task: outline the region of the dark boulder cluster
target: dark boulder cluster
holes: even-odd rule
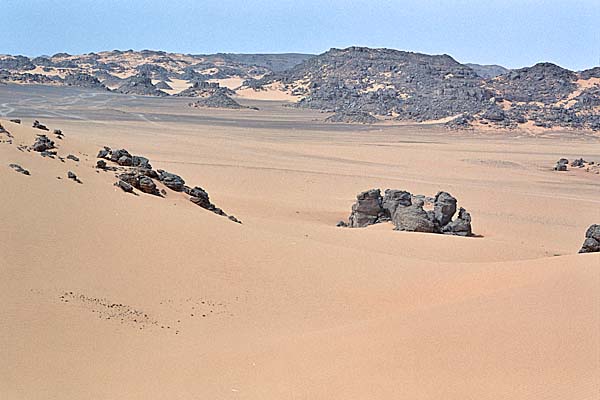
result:
[[[227,215],[224,211],[211,203],[207,192],[199,186],[191,187],[187,186],[185,180],[178,175],[161,169],[154,170],[147,158],[141,156],[131,155],[126,149],[119,149],[113,150],[106,146],[99,151],[97,157],[101,159],[97,161],[96,168],[104,170],[111,170],[116,171],[120,169],[122,172],[117,175],[118,180],[114,185],[129,193],[134,193],[134,189],[149,194],[161,197],[167,193],[164,190],[160,191],[154,181],[157,180],[169,189],[176,192],[183,192],[190,196],[189,200],[193,203],[203,208],[225,217],[237,223],[242,223],[236,217]],[[108,166],[106,161],[110,161],[119,165],[119,167],[112,167]]]
[[[9,167],[16,171],[16,172],[20,173],[24,175],[30,175],[30,172],[19,165],[17,164],[9,164]]]
[[[600,252],[600,224],[592,224],[587,230],[585,236],[585,240],[582,246],[578,253],[585,253]]]
[[[223,91],[217,91],[204,97],[203,97],[196,101],[188,104],[190,107],[199,108],[215,108],[238,109],[250,109],[259,110],[255,107],[244,106],[240,104]]]
[[[598,173],[598,167],[594,161],[587,161],[583,158],[575,159],[569,163],[569,160],[565,158],[560,158],[556,163],[554,170],[557,171],[567,171],[569,166],[573,168],[579,168],[581,169],[586,168],[586,171]]]
[[[38,152],[42,153],[55,148],[55,145],[54,141],[50,140],[46,135],[37,135],[37,137],[34,143],[31,147],[32,150]]]
[[[158,89],[152,82],[151,78],[145,74],[138,74],[124,80],[122,84],[115,90],[120,93],[137,95],[150,96],[160,96],[158,97],[168,96],[168,94]]]
[[[409,192],[401,190],[387,189],[382,197],[380,189],[371,189],[357,195],[357,201],[353,204],[348,223],[341,221],[337,226],[363,227],[382,222],[390,221],[395,225],[395,230],[415,232],[436,233],[463,236],[472,236],[470,214],[463,208],[459,208],[457,217],[453,220],[457,210],[457,200],[447,192],[440,192],[432,199],[428,199],[423,196],[414,196]],[[424,210],[425,200],[433,206],[430,210]]]

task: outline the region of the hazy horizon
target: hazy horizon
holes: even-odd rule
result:
[[[167,8],[157,0],[123,2],[111,0],[101,3],[85,0],[76,0],[67,4],[54,0],[8,0],[3,8],[10,17],[3,21],[3,34],[0,40],[0,53],[25,55],[31,57],[58,53],[81,54],[111,50],[148,49],[188,54],[241,53],[248,54],[298,53],[319,54],[331,48],[358,46],[395,49],[430,54],[448,54],[462,63],[494,64],[512,68],[521,68],[541,62],[551,62],[573,70],[582,70],[598,66],[600,55],[600,29],[596,22],[600,17],[600,3],[590,0],[579,0],[568,3],[557,1],[492,1],[483,3],[461,0],[445,2],[427,0],[418,2],[379,1],[375,2],[337,0],[324,4],[312,0],[303,2],[281,1],[258,1],[248,4],[240,0],[195,2],[190,0],[174,1]]]

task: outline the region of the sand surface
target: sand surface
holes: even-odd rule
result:
[[[261,111],[189,110],[177,99],[151,99],[48,88],[38,91],[9,87],[0,88],[2,118],[23,117],[23,125],[0,121],[14,135],[13,144],[0,143],[0,316],[0,399],[15,399],[597,399],[600,389],[600,254],[577,255],[587,226],[600,222],[600,176],[577,170],[559,173],[550,170],[559,157],[600,160],[599,137],[562,131],[540,137],[515,133],[452,132],[433,126],[370,127],[321,124],[318,113],[286,108],[271,102],[256,102]],[[429,195],[447,189],[472,213],[475,238],[395,232],[389,224],[360,229],[335,228],[336,221],[347,218],[356,193],[373,187],[402,189]],[[184,195],[169,191],[165,198],[127,195],[114,187],[114,173],[94,170],[95,156],[102,144],[148,157],[154,166],[182,175],[188,184],[205,187],[214,203],[243,221],[241,226],[193,205]],[[57,152],[77,155],[81,162],[53,160],[15,148],[20,144],[32,144],[37,131],[29,128],[36,113],[51,128],[61,128],[66,135]],[[8,167],[13,162],[31,171],[31,176],[20,175]],[[79,175],[82,185],[66,179],[68,169]]]

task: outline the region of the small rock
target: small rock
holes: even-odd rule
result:
[[[70,154],[65,158],[72,160],[76,162],[79,162],[80,160],[79,158],[71,154]]]
[[[17,164],[9,164],[9,167],[15,170],[15,171],[25,175],[30,175],[30,172],[19,165]]]

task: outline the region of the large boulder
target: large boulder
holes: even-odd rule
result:
[[[114,162],[119,162],[120,159],[124,157],[129,159],[133,157],[131,155],[127,150],[123,149],[118,149],[112,151],[110,159]]]
[[[382,207],[385,211],[387,217],[391,219],[395,212],[398,207],[406,207],[412,204],[411,197],[412,199],[412,194],[406,191],[390,189],[385,189],[384,195],[382,203]]]
[[[447,234],[461,236],[472,236],[471,220],[471,216],[465,209],[461,207],[458,214],[457,218],[446,225],[442,227],[442,233]]]
[[[585,253],[600,252],[600,224],[592,224],[587,230],[585,236],[585,240],[582,247],[579,251],[579,253]]]
[[[442,227],[446,225],[451,221],[453,217],[456,212],[457,206],[457,200],[453,196],[446,192],[441,191],[436,194],[434,201],[434,207],[433,211],[434,217],[438,224]]]
[[[436,230],[434,222],[430,218],[429,214],[424,210],[422,204],[413,204],[406,207],[399,207],[395,212],[392,220],[396,230],[403,231],[417,232],[434,233]]]
[[[352,207],[352,211],[349,220],[349,227],[363,227],[377,223],[380,217],[385,216],[385,211],[382,206],[383,200],[379,189],[372,189],[358,194],[356,203]]]
[[[568,159],[562,158],[558,160],[554,168],[554,170],[559,171],[567,171],[568,168],[567,167],[569,162]]]

